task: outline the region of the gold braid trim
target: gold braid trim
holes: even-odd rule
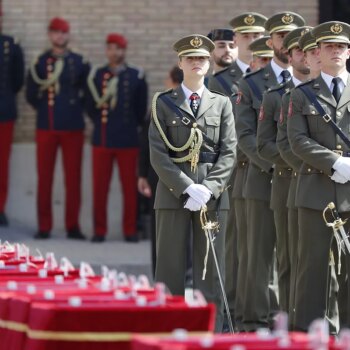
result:
[[[175,163],[183,163],[189,161],[191,162],[191,171],[195,173],[199,159],[200,148],[201,148],[203,141],[203,136],[201,131],[195,126],[192,127],[190,135],[186,143],[181,147],[175,147],[170,143],[161,126],[157,114],[157,101],[158,97],[163,93],[157,92],[154,96],[152,102],[152,117],[157,128],[164,142],[169,149],[175,152],[182,152],[189,149],[189,154],[186,156],[178,158],[170,158]]]
[[[1,328],[22,333],[26,333],[27,337],[31,339],[46,340],[57,341],[102,342],[114,342],[129,341],[132,339],[133,333],[131,332],[78,332],[58,331],[36,330],[29,329],[29,328],[26,324],[17,322],[0,320],[0,326]],[[163,332],[165,333],[139,333],[143,335],[158,336],[165,336],[169,337],[172,333]],[[189,335],[210,335],[213,333],[204,331],[202,332],[188,332]]]
[[[93,68],[89,74],[87,82],[88,82],[88,86],[94,100],[97,108],[101,108],[103,104],[108,103],[106,102],[110,100],[111,104],[111,109],[115,109],[117,102],[117,97],[118,77],[115,76],[108,81],[108,85],[107,86],[106,91],[101,97],[99,94],[93,81],[95,77],[97,69],[101,68],[99,67],[93,67]]]
[[[56,93],[59,93],[60,87],[59,82],[58,80],[64,68],[64,61],[61,57],[55,62],[54,67],[54,69],[52,73],[50,78],[46,79],[41,79],[38,75],[36,69],[35,70],[36,61],[33,61],[30,67],[30,72],[33,79],[39,86],[40,84],[40,89],[43,91],[47,89],[51,86],[53,85]]]

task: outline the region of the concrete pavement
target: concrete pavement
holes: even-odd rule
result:
[[[11,222],[11,226],[6,228],[0,227],[0,237],[1,241],[17,242],[22,243],[28,246],[32,255],[36,255],[36,248],[44,255],[48,252],[54,252],[55,256],[58,262],[62,257],[66,257],[77,267],[81,261],[89,262],[96,273],[100,273],[100,269],[101,265],[105,265],[111,268],[116,268],[118,272],[122,271],[128,274],[145,274],[151,279],[151,267],[150,240],[142,240],[137,243],[126,243],[121,238],[111,237],[107,237],[106,241],[102,243],[91,243],[88,239],[87,241],[67,240],[65,232],[59,231],[52,231],[52,239],[42,240],[38,240],[32,239],[35,231],[24,227],[17,223]]]

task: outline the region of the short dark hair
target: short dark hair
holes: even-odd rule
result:
[[[171,79],[174,83],[181,84],[183,80],[183,71],[177,66],[175,66],[170,70],[169,75]]]

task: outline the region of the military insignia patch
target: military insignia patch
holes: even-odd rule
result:
[[[193,38],[190,42],[190,45],[195,48],[200,48],[198,47],[202,46],[203,42],[202,39],[196,36],[197,37]]]
[[[281,107],[279,118],[279,123],[282,124],[283,124],[284,119],[283,114],[283,110]]]
[[[259,116],[258,117],[259,122],[260,121],[264,120],[264,110],[262,105],[260,108]]]
[[[237,94],[237,97],[235,103],[237,105],[239,105],[241,101],[242,97],[242,95],[243,95],[241,91],[240,90]]]
[[[335,34],[340,34],[343,30],[343,28],[341,24],[337,23],[333,25],[330,28],[331,32]]]
[[[292,105],[292,100],[290,99],[288,110],[288,118],[292,117],[293,110]]]

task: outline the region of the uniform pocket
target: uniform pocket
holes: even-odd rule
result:
[[[211,139],[214,143],[217,143],[219,139],[220,125],[220,117],[206,117],[205,120],[206,132],[206,136]]]

